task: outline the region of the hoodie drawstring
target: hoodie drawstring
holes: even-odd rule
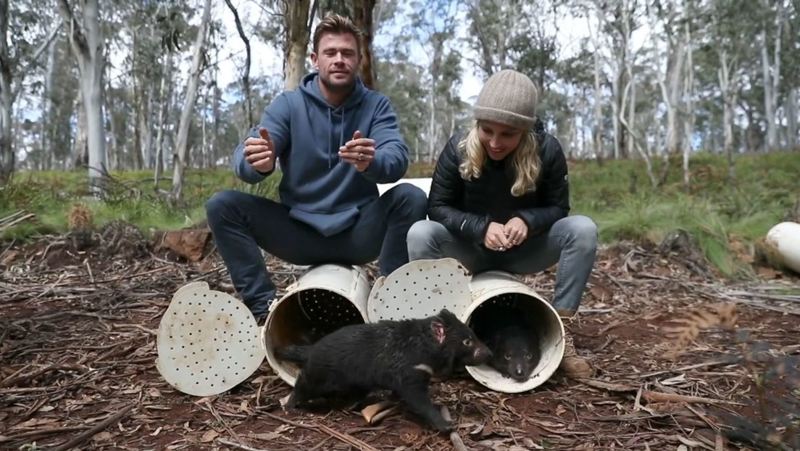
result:
[[[345,110],[346,109],[342,108],[341,116],[342,116],[340,131],[339,140],[339,148],[343,145],[344,130],[345,122]],[[338,154],[338,149],[335,153],[330,145],[330,140],[329,143],[329,162],[328,168],[330,169],[332,166],[332,161],[334,158],[334,154]],[[327,108],[329,124],[330,129],[333,129],[332,109]]]
[[[333,151],[332,151],[330,143],[330,138],[329,140],[329,155],[328,164],[329,162],[328,168],[330,169],[332,166],[332,161],[331,163],[332,155]],[[332,130],[333,126],[331,112],[330,108],[327,109],[329,124],[329,126]]]

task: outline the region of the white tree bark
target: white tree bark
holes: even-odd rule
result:
[[[798,110],[798,88],[794,88],[789,91],[786,105],[787,127],[787,146],[793,150],[797,150],[798,142],[798,114],[800,114]]]
[[[172,195],[174,199],[180,199],[182,194],[183,181],[186,162],[188,154],[188,137],[202,68],[202,62],[211,10],[211,0],[205,0],[202,18],[193,47],[193,59],[186,91],[185,100],[179,124],[176,148],[176,158],[173,164]]]
[[[8,48],[9,6],[9,0],[0,0],[0,182],[4,183],[10,178],[15,166],[15,157],[12,136],[12,118],[13,98],[11,90],[12,78],[12,71]]]
[[[732,78],[736,72],[735,67],[735,59],[731,59],[723,48],[719,53],[720,68],[718,70],[718,77],[720,89],[723,99],[723,149],[727,158],[728,166],[728,177],[729,181],[735,180],[735,168],[733,160],[733,112],[736,104],[738,90],[734,87],[737,83]]]
[[[169,106],[171,102],[172,92],[172,85],[168,75],[171,69],[172,53],[167,53],[164,57],[162,67],[162,77],[160,81],[159,93],[160,105],[158,113],[156,138],[155,147],[156,145],[154,160],[154,187],[157,188],[164,168],[164,156],[166,122],[169,115]]]
[[[783,15],[782,1],[775,2],[777,9],[775,13],[775,23],[773,53],[773,61],[770,63],[768,37],[767,30],[763,29],[760,36],[762,68],[764,88],[764,95],[765,115],[767,124],[765,150],[773,150],[778,147],[777,134],[778,124],[776,119],[777,100],[780,78],[780,70],[781,36],[784,19]],[[764,4],[768,9],[771,6],[765,1]]]
[[[78,23],[67,0],[59,0],[59,8],[69,26],[70,43],[77,60],[80,76],[79,84],[86,115],[87,135],[89,159],[89,182],[90,190],[96,195],[104,194],[103,177],[107,159],[105,143],[105,132],[102,107],[103,103],[103,92],[104,44],[100,25],[98,0],[84,0],[82,13],[83,27]]]
[[[601,67],[600,53],[599,34],[604,22],[602,11],[597,7],[598,30],[595,32],[592,28],[591,18],[587,16],[587,21],[590,38],[594,46],[594,100],[593,109],[594,113],[592,129],[593,146],[593,150],[595,158],[603,158],[602,143],[602,128],[603,124],[602,109]]]
[[[53,132],[51,123],[53,116],[53,104],[52,100],[54,91],[54,86],[56,66],[56,58],[57,40],[49,45],[45,67],[44,82],[42,96],[42,121],[41,146],[43,154],[42,157],[42,170],[50,170],[53,166],[55,153],[51,147],[52,143]]]
[[[688,11],[685,15],[684,29],[685,33],[686,57],[685,78],[683,83],[685,104],[683,123],[684,125],[684,137],[682,145],[683,150],[682,155],[683,180],[684,188],[688,193],[690,187],[690,174],[689,163],[692,147],[692,136],[694,132],[694,126],[695,120],[693,99],[694,95],[694,73],[693,60],[692,41],[689,16],[688,18]]]

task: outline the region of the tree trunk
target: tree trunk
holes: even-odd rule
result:
[[[373,61],[372,44],[374,36],[373,16],[372,13],[377,0],[353,0],[353,20],[356,27],[362,30],[363,36],[361,44],[361,77],[364,84],[371,89],[377,89],[377,83]]]
[[[172,197],[176,199],[181,199],[184,173],[188,152],[188,139],[197,92],[202,69],[202,62],[208,26],[210,20],[211,0],[205,0],[202,19],[193,48],[193,59],[186,92],[185,100],[179,124],[176,148],[176,158],[173,162]]]
[[[15,166],[15,156],[12,137],[12,116],[13,98],[11,90],[12,80],[12,72],[8,49],[9,5],[9,0],[0,0],[0,183],[5,184],[10,178]]]
[[[307,56],[307,47],[309,42],[311,21],[309,12],[310,8],[310,0],[285,0],[284,5],[284,13],[287,36],[284,52],[284,89],[293,90],[299,85],[305,70],[305,63]]]
[[[246,130],[254,125],[254,120],[252,108],[252,101],[249,75],[251,66],[251,49],[249,40],[244,31],[238,12],[230,0],[225,0],[226,4],[234,16],[236,27],[240,38],[243,42],[245,46],[246,54],[245,64],[242,76],[242,87],[244,99],[242,103],[246,122],[247,120]]]
[[[81,94],[86,114],[87,136],[89,159],[89,188],[95,196],[104,194],[103,177],[106,167],[105,131],[103,117],[103,72],[104,60],[103,49],[104,45],[99,20],[98,0],[83,0],[83,30],[74,15],[68,0],[59,0],[59,8],[69,26],[70,43],[78,63]]]
[[[167,126],[166,122],[169,115],[169,106],[171,102],[172,93],[171,89],[172,85],[168,76],[171,70],[172,53],[167,53],[164,57],[162,68],[162,77],[160,81],[159,93],[160,103],[157,122],[156,147],[153,163],[154,167],[154,188],[158,189],[158,184],[164,169],[164,162],[165,130]]]
[[[47,51],[48,53],[46,62],[42,98],[42,127],[41,146],[43,154],[43,169],[48,170],[52,168],[55,153],[55,149],[51,148],[53,145],[54,130],[52,128],[52,120],[54,112],[53,98],[56,66],[56,53],[58,41],[54,41],[49,46]]]
[[[735,180],[735,168],[733,158],[733,114],[736,103],[737,92],[733,85],[731,78],[732,72],[736,70],[730,62],[726,51],[724,49],[719,52],[720,67],[718,70],[718,76],[720,89],[723,99],[723,150],[727,158],[728,168],[728,182],[731,183]]]
[[[798,88],[794,88],[789,90],[786,106],[787,126],[787,146],[792,150],[797,150],[798,146],[798,139],[797,135],[798,131],[798,114],[800,114],[798,110]]]
[[[587,19],[589,23],[589,32],[595,48],[594,55],[594,117],[592,130],[593,144],[593,150],[596,158],[603,158],[602,141],[602,128],[603,124],[602,109],[602,93],[600,69],[601,62],[600,59],[599,38],[596,34],[602,29],[603,20],[602,13],[598,7],[598,16],[599,24],[598,29],[593,33],[591,25],[591,21]]]
[[[76,100],[77,124],[76,136],[74,142],[72,152],[72,168],[76,169],[89,166],[88,141],[88,136],[87,115],[82,96],[78,96]]]
[[[684,121],[683,158],[683,179],[684,189],[687,193],[690,188],[690,176],[689,163],[691,151],[691,141],[694,130],[694,111],[693,104],[694,74],[693,61],[692,42],[689,17],[685,17],[685,34],[686,56],[685,79],[683,84],[684,92],[684,97],[686,105]],[[686,10],[688,15],[689,8],[687,6]]]

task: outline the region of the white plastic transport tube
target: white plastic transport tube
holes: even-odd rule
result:
[[[271,305],[265,324],[261,329],[261,341],[268,363],[280,378],[293,387],[300,369],[295,365],[279,359],[275,356],[275,349],[292,344],[311,344],[323,336],[345,325],[365,323],[367,319],[367,299],[370,291],[366,273],[360,267],[330,264],[326,264],[312,268],[294,283],[287,287],[285,295]]]
[[[460,319],[467,324],[473,324],[480,316],[492,310],[512,307],[521,312],[538,338],[541,356],[530,377],[523,383],[504,376],[494,369],[487,365],[466,368],[469,374],[479,383],[493,390],[508,393],[519,393],[534,389],[549,379],[559,366],[564,354],[564,326],[556,310],[534,290],[509,273],[498,271],[490,271],[474,275],[470,283],[472,302],[460,314]]]

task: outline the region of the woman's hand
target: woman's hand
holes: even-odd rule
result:
[[[484,245],[487,249],[502,252],[510,248],[511,246],[504,229],[504,225],[496,222],[491,222],[487,230],[484,240]]]
[[[509,243],[510,247],[516,246],[521,244],[526,240],[528,233],[528,228],[526,223],[520,217],[513,217],[503,226],[505,235]]]

